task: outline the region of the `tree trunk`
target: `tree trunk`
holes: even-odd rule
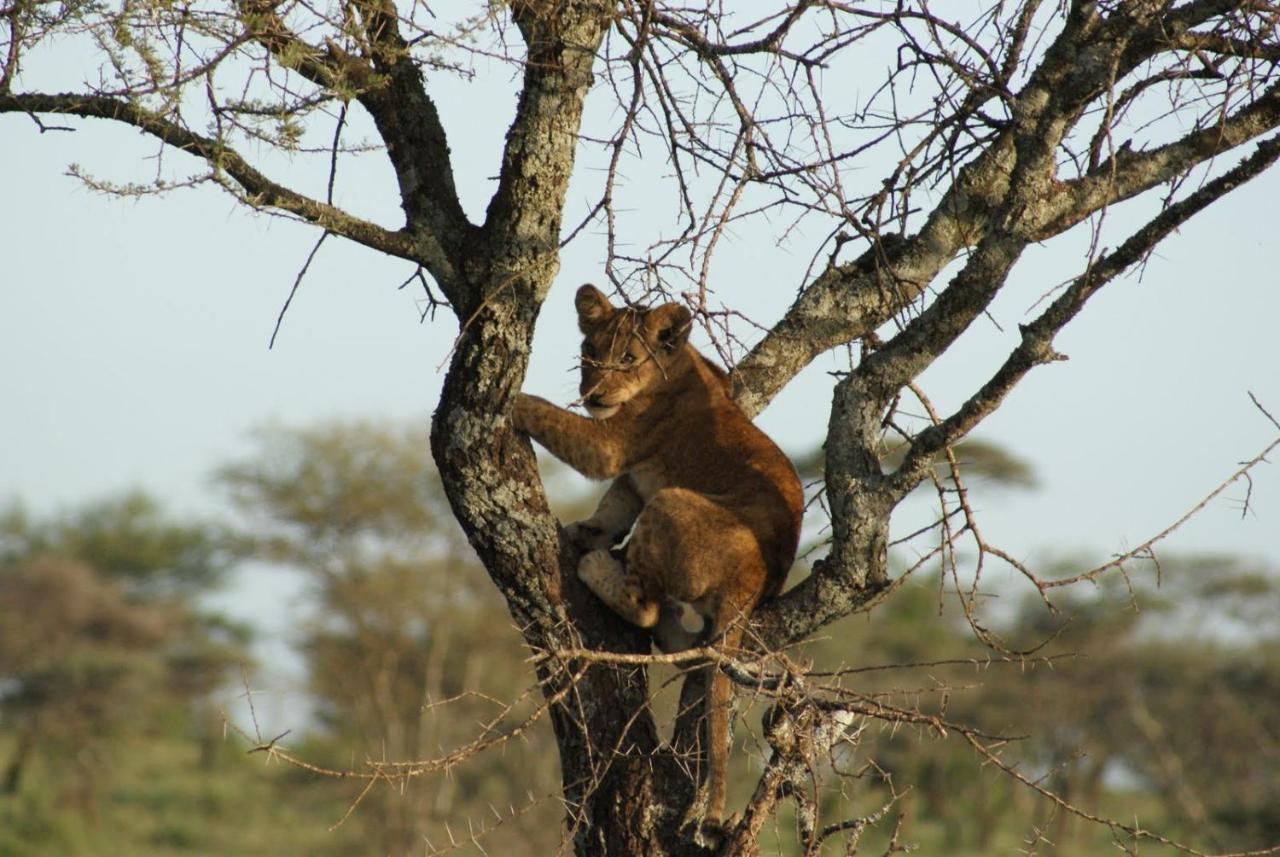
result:
[[[635,653],[650,651],[649,636],[602,609],[575,576],[577,556],[567,544],[547,504],[529,440],[515,433],[506,414],[524,379],[535,317],[557,271],[561,215],[595,52],[602,38],[608,10],[598,4],[569,2],[548,13],[537,3],[514,4],[513,13],[530,52],[515,122],[509,132],[500,181],[483,226],[469,241],[447,290],[462,325],[432,427],[432,449],[451,506],[532,650],[543,653],[577,649]],[[537,666],[558,743],[566,807],[566,836],[580,855],[678,855],[706,853],[680,824],[695,794],[694,784],[671,750],[661,742],[648,705],[648,683],[645,669],[562,660],[549,653]]]
[[[514,433],[505,417],[492,412],[492,401],[505,402],[515,392],[526,360],[531,320],[504,314],[499,305],[477,317],[459,340],[432,429],[433,451],[454,510],[493,579],[498,584],[530,648],[539,652],[580,649],[635,653],[650,651],[650,636],[606,612],[575,577],[577,555],[561,539],[561,533],[546,504],[529,441]],[[558,659],[552,655],[540,661],[539,672],[545,695],[555,703],[551,716],[559,751],[567,812],[566,825],[576,853],[583,855],[677,855],[706,853],[680,825],[696,789],[687,772],[698,765],[681,766],[674,753],[660,741],[648,704],[648,683],[645,669]]]

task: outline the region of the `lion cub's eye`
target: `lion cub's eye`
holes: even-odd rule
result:
[[[624,365],[629,365],[635,362],[636,358],[635,355],[629,352],[624,352],[619,361]]]

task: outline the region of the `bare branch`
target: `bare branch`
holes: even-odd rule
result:
[[[1040,317],[1022,328],[1022,341],[992,378],[954,414],[939,424],[922,431],[914,441],[902,465],[890,481],[891,489],[899,498],[916,486],[939,450],[955,442],[997,408],[1005,396],[1032,367],[1064,358],[1052,349],[1053,338],[1099,289],[1148,255],[1158,243],[1206,207],[1266,170],[1280,158],[1280,137],[1273,137],[1259,145],[1251,155],[1234,168],[1163,211],[1111,253],[1100,259],[1070,285]]]
[[[213,169],[212,179],[221,183],[252,206],[277,209],[323,227],[328,231],[387,254],[411,260],[416,259],[418,249],[404,231],[391,231],[352,216],[340,209],[298,193],[269,179],[246,162],[243,157],[217,140],[199,134],[128,101],[104,96],[26,93],[0,95],[0,112],[66,115],[115,120],[136,127],[169,145],[206,160]]]

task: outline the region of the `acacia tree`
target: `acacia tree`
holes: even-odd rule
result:
[[[603,223],[606,275],[632,301],[682,291],[730,361],[736,401],[753,416],[818,355],[858,342],[860,355],[833,388],[823,481],[831,544],[810,575],[756,615],[756,647],[776,651],[892,592],[887,556],[893,511],[918,484],[948,481],[930,555],[954,561],[956,540],[969,538],[979,562],[1005,556],[983,541],[971,518],[951,445],[975,428],[1034,367],[1058,359],[1053,339],[1091,297],[1199,211],[1270,167],[1280,153],[1278,5],[1254,0],[1132,0],[969,4],[959,21],[924,4],[799,0],[727,11],[722,4],[632,0],[521,0],[477,6],[473,17],[445,22],[434,4],[371,0],[313,4],[291,0],[122,0],[120,5],[4,0],[0,111],[30,114],[43,131],[83,116],[123,122],[202,160],[206,168],[185,182],[215,182],[248,205],[313,223],[324,232],[413,263],[433,301],[447,302],[460,327],[433,424],[431,445],[451,507],[538,660],[559,747],[571,843],[580,854],[696,854],[706,847],[684,822],[695,791],[682,755],[661,740],[647,706],[647,675],[623,656],[649,650],[647,637],[604,612],[574,577],[575,555],[550,514],[528,442],[511,430],[507,410],[524,377],[534,323],[555,276],[562,245]],[[767,731],[772,750],[752,799],[718,843],[728,853],[747,853],[784,794],[796,799],[802,843],[811,851],[836,832],[855,840],[867,819],[820,825],[808,777],[835,742],[855,740],[858,717],[916,720],[944,729],[936,715],[887,708],[837,689],[820,695],[790,668],[767,680],[724,664],[776,700]],[[921,396],[914,382],[989,306],[1030,244],[1052,240],[1088,221],[1095,237],[1078,275],[1042,303],[1003,364],[953,411],[911,420],[897,404]],[[821,233],[793,303],[742,352],[735,337],[753,329],[707,300],[712,261],[723,232],[761,216]],[[481,223],[471,221],[459,201],[450,142],[434,97],[442,77],[467,72],[473,55],[512,64],[519,90],[496,181]],[[332,204],[333,169],[354,150],[342,132],[367,121],[397,179],[403,223],[380,225]],[[43,45],[75,39],[102,58],[99,82],[73,92],[45,91],[22,70]],[[271,147],[320,153],[332,163],[327,191],[289,185],[249,159]],[[655,183],[673,192],[673,219],[631,215],[626,180],[661,159]],[[575,158],[596,165],[593,205],[581,223],[563,221]],[[1163,203],[1129,235],[1105,232],[1109,208],[1146,193]],[[1047,581],[1020,568],[1042,593],[1107,570]],[[1001,764],[979,733],[960,730],[979,754]],[[584,127],[584,108],[600,101],[609,119]],[[905,447],[884,459],[886,432]],[[1152,835],[1112,822],[1118,836]],[[863,94],[850,85],[878,75]]]
[[[194,706],[201,712],[208,711],[208,697],[226,677],[229,666],[245,658],[246,629],[200,611],[195,599],[217,586],[228,567],[222,534],[213,526],[170,521],[151,497],[133,493],[90,504],[54,518],[36,520],[15,504],[0,511],[0,611],[5,617],[0,633],[0,730],[6,737],[0,794],[16,794],[23,788],[31,767],[43,771],[82,813],[96,816],[100,786],[114,773],[111,751],[141,734],[154,733],[177,712]]]

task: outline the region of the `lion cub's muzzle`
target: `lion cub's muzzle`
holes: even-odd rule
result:
[[[611,416],[617,412],[621,406],[621,402],[612,404],[608,402],[605,396],[600,394],[594,394],[584,398],[583,403],[590,415],[595,419],[605,419]]]

